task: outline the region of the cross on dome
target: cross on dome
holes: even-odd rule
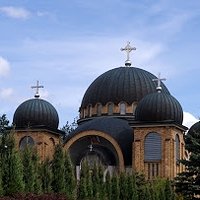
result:
[[[45,88],[43,87],[45,86],[39,85],[39,81],[38,80],[36,86],[31,86],[32,89],[36,89],[36,92],[34,96],[35,98],[39,98],[40,97],[39,92],[40,87],[41,88]]]
[[[130,56],[130,52],[133,50],[137,50],[135,49],[137,48],[133,47],[130,46],[130,42],[128,41],[126,46],[123,48],[121,48],[121,51],[125,51],[127,54],[127,60],[125,62],[125,66],[131,66]]]
[[[166,78],[161,78],[161,73],[158,73],[158,78],[154,79],[151,80],[158,83],[157,84],[156,90],[159,92],[161,92],[162,89],[161,84],[162,81],[166,81]]]

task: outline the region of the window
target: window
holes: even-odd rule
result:
[[[33,138],[29,136],[26,136],[24,137],[20,140],[19,145],[20,150],[22,150],[26,148],[27,146],[31,146],[30,147],[34,146],[35,143],[34,142]]]
[[[92,105],[89,105],[88,108],[88,116],[91,117],[92,115]]]
[[[124,103],[120,103],[120,113],[121,115],[125,115],[126,113],[126,104]]]
[[[114,107],[113,103],[109,103],[108,106],[108,115],[113,115],[113,107]]]
[[[97,116],[101,116],[102,110],[102,106],[99,102],[97,105]]]
[[[180,157],[180,140],[178,134],[176,134],[175,139],[175,156],[177,164],[179,163]]]
[[[145,161],[157,161],[161,160],[161,153],[162,155],[161,148],[161,136],[157,133],[151,132],[153,133],[150,133],[146,136],[144,144],[144,157]]]

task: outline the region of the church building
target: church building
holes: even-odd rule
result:
[[[79,110],[80,116],[78,120],[78,127],[68,135],[64,142],[61,140],[62,136],[62,131],[58,130],[59,119],[58,114],[53,105],[39,97],[38,90],[40,87],[38,82],[36,87],[37,91],[35,97],[24,102],[16,109],[13,119],[13,123],[15,126],[15,138],[19,149],[23,149],[27,144],[36,146],[41,159],[48,157],[52,157],[55,145],[63,142],[63,148],[68,151],[77,171],[77,177],[81,168],[81,164],[85,159],[91,166],[95,163],[99,163],[105,166],[105,169],[111,173],[114,171],[134,171],[144,173],[147,179],[151,179],[158,177],[174,178],[178,173],[183,171],[184,167],[178,160],[185,158],[185,148],[184,137],[187,127],[182,125],[183,119],[183,111],[179,102],[171,95],[169,89],[163,84],[164,79],[140,68],[132,67],[129,56],[131,51],[137,49],[131,47],[129,42],[122,50],[126,52],[127,56],[124,67],[119,67],[109,70],[98,77],[93,81],[84,94]]]

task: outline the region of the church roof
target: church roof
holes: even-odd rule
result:
[[[199,133],[199,137],[200,135],[200,121],[198,122],[197,122],[191,126],[191,127],[188,132],[189,135],[194,135],[194,133]]]
[[[131,151],[133,139],[133,130],[129,125],[127,121],[125,120],[120,119],[111,117],[99,117],[85,123],[84,123],[77,127],[77,129],[71,133],[67,139],[67,141],[71,138],[77,134],[81,132],[92,130],[100,131],[106,133],[111,136],[117,141],[121,148],[125,159],[125,164],[127,165],[131,165],[131,159],[132,161],[131,155]]]
[[[18,128],[37,127],[43,128],[41,127],[49,128],[55,130],[58,128],[59,120],[58,114],[56,110],[53,106],[53,105],[46,101],[42,99],[38,98],[33,98],[35,99],[30,99],[22,103],[16,110],[14,114],[13,120],[13,124]]]
[[[146,94],[152,93],[156,91],[156,83],[151,80],[157,77],[152,74],[142,69],[137,68],[133,67],[118,67],[120,68],[115,68],[108,71],[104,73],[94,80],[85,93],[82,101],[81,108],[85,108],[90,104],[94,106],[96,103],[100,103],[103,105],[107,104],[108,102],[112,102],[116,104],[123,101],[129,104],[131,104],[136,101],[137,102],[143,98]],[[162,89],[163,87],[163,92],[169,94],[169,92],[165,85],[161,83]]]
[[[160,91],[148,95],[146,96],[139,102],[137,107],[135,111],[135,116],[136,120],[141,121],[148,121],[152,122],[159,121],[169,121],[169,120],[179,123],[177,124],[182,124],[183,118],[183,112],[182,108],[180,104],[174,97],[169,94],[164,93]]]

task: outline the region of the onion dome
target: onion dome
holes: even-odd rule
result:
[[[108,71],[99,76],[89,87],[85,93],[82,101],[81,108],[83,109],[90,105],[94,106],[95,104],[100,103],[105,106],[108,102],[112,102],[116,105],[123,101],[130,105],[134,102],[138,102],[145,96],[150,93],[156,92],[156,83],[151,81],[157,77],[142,69],[137,68],[133,67],[120,67]],[[165,85],[161,83],[163,89],[163,93],[169,94],[169,92]]]
[[[187,134],[192,135],[192,136],[197,133],[198,133],[200,137],[200,121],[198,122],[196,122],[196,123],[192,125]]]
[[[160,121],[158,122],[165,121],[173,121],[177,123],[182,124],[183,118],[183,111],[181,106],[179,102],[172,96],[170,94],[164,93],[159,90],[158,92],[150,94],[146,96],[139,102],[137,107],[135,111],[135,116],[137,121],[153,122]],[[157,89],[161,89],[159,88],[157,87]]]
[[[13,121],[14,125],[16,125],[16,128],[38,127],[42,128],[42,127],[51,129],[55,130],[58,128],[59,120],[58,114],[56,110],[53,106],[53,105],[46,101],[42,99],[38,98],[33,98],[35,99],[30,99],[22,103],[16,110],[14,114]]]

